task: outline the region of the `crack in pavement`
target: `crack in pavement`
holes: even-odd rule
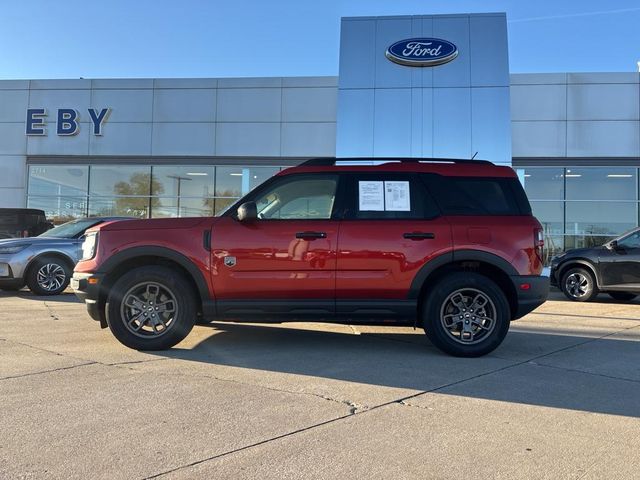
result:
[[[45,301],[43,301],[43,303],[47,310],[50,317],[55,321],[60,320],[52,306],[51,306]]]
[[[413,408],[425,408],[411,403],[410,400],[426,394],[432,393],[479,378],[501,372],[521,365],[535,363],[536,360],[609,337],[625,331],[640,328],[640,325],[635,325],[598,337],[590,338],[580,343],[568,346],[543,354],[539,355],[499,368],[486,372],[474,375],[464,379],[456,381],[414,394],[373,406],[363,411],[351,413],[350,414],[325,421],[264,440],[205,458],[146,477],[144,480],[154,479],[176,471],[189,468],[252,448],[269,443],[291,436],[318,428],[350,418],[366,414],[391,405],[396,405],[405,406]]]
[[[95,362],[88,362],[86,363],[69,366],[61,367],[54,369],[42,371],[26,373],[22,374],[5,377],[0,378],[0,382],[1,381],[20,378],[50,373],[66,370],[74,369],[78,367],[82,367],[90,365],[95,365],[99,363]]]

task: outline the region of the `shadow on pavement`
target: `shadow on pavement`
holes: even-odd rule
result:
[[[7,297],[17,297],[33,301],[46,301],[51,302],[74,303],[82,303],[71,290],[67,290],[58,295],[44,296],[36,295],[24,287],[22,290],[16,291],[4,291],[0,290],[0,299]]]
[[[474,359],[455,358],[442,353],[432,346],[420,330],[414,333],[363,333],[359,335],[282,327],[217,323],[209,325],[216,332],[192,349],[175,348],[154,354],[166,357],[210,364],[317,377],[388,387],[425,391],[437,389],[438,393],[608,414],[640,417],[640,343],[621,339],[602,339],[592,343],[593,338],[567,334],[510,332],[502,346],[492,355]],[[596,351],[569,349],[571,359],[584,357],[589,365],[599,366],[598,355],[610,366],[617,361],[622,368],[632,368],[632,376],[625,379],[606,374],[581,372],[584,368],[569,368],[538,364],[553,360],[553,356],[526,361],[546,352],[560,351],[584,342],[587,349],[597,344]]]

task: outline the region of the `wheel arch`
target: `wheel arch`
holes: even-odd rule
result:
[[[164,247],[150,246],[133,247],[117,253],[105,261],[96,272],[103,275],[98,301],[102,309],[106,301],[109,289],[124,273],[139,267],[152,265],[157,266],[163,266],[178,270],[183,276],[194,288],[194,292],[197,296],[200,313],[206,316],[212,315],[214,306],[207,283],[200,269],[187,257],[181,253]]]
[[[419,313],[422,308],[422,303],[430,287],[437,284],[442,277],[450,273],[463,271],[472,271],[486,276],[496,283],[506,296],[511,311],[509,316],[514,319],[518,306],[518,299],[516,289],[511,277],[519,274],[513,265],[503,258],[487,252],[471,250],[459,250],[443,254],[433,259],[423,266],[414,278],[410,288],[409,298],[417,300]],[[418,322],[422,321],[418,314]]]
[[[31,259],[27,264],[24,269],[23,274],[23,279],[26,281],[32,270],[36,262],[41,259],[46,257],[55,258],[62,261],[67,264],[72,273],[77,262],[73,259],[67,254],[60,251],[53,250],[51,251],[45,251],[40,253]]]
[[[599,277],[598,272],[593,263],[593,262],[583,258],[576,258],[567,260],[561,264],[558,268],[557,279],[558,284],[561,288],[562,279],[567,270],[571,268],[578,267],[586,267],[594,277],[597,287],[599,288],[603,285]]]

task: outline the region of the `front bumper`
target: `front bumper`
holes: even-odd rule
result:
[[[517,292],[516,307],[512,320],[515,320],[529,313],[546,301],[549,291],[549,277],[541,276],[512,276],[511,279]]]
[[[74,272],[70,284],[76,296],[85,303],[88,312],[91,318],[99,322],[104,329],[106,326],[106,320],[104,312],[104,305],[100,297],[100,290],[102,286],[103,275],[92,273],[84,273]]]

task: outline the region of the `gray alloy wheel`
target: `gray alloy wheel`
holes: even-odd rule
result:
[[[586,269],[577,267],[569,269],[562,277],[561,288],[566,297],[574,301],[583,302],[591,300],[596,297],[599,291],[592,273]]]
[[[63,292],[69,283],[72,272],[72,267],[62,260],[56,257],[41,257],[36,259],[30,267],[26,276],[26,282],[30,290],[37,295],[56,295]]]
[[[124,294],[121,304],[120,311],[125,327],[134,335],[144,338],[163,336],[175,325],[174,321],[178,314],[178,303],[174,294],[168,287],[156,282],[142,282],[132,287]]]
[[[440,321],[445,331],[455,342],[465,345],[471,345],[479,343],[493,332],[497,322],[496,308],[492,300],[483,292],[474,288],[462,288],[451,293],[442,304],[440,312]]]
[[[44,290],[48,292],[59,291],[65,283],[67,276],[63,267],[57,263],[46,263],[36,271],[36,280],[39,286]]]

